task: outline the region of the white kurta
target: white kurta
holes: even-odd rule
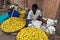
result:
[[[41,12],[38,8],[35,15],[31,9],[28,14],[28,18],[26,19],[32,19],[36,20],[40,15],[41,17]]]

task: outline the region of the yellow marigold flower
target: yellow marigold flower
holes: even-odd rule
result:
[[[4,32],[14,32],[19,30],[24,27],[26,23],[24,19],[20,18],[22,19],[16,17],[12,17],[2,23],[1,27]]]
[[[38,29],[34,27],[28,27],[30,28],[25,28],[20,31],[16,37],[17,40],[48,40],[48,37],[43,30]]]

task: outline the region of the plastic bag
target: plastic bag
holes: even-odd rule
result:
[[[9,17],[7,13],[0,15],[0,23],[1,25],[3,21],[4,21]]]
[[[15,10],[10,10],[8,13],[9,17],[19,17],[19,12]]]
[[[47,22],[47,27],[50,26],[54,25],[54,22],[56,22],[52,19],[48,19]]]
[[[49,26],[46,30],[46,32],[50,34],[54,34],[56,30],[54,26]]]

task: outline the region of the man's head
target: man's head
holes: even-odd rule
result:
[[[33,4],[32,7],[32,11],[35,12],[36,12],[36,11],[38,8],[37,4]]]

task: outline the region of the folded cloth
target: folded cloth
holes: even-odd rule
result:
[[[40,29],[42,22],[37,20],[32,20],[32,25],[36,26],[35,27]]]

